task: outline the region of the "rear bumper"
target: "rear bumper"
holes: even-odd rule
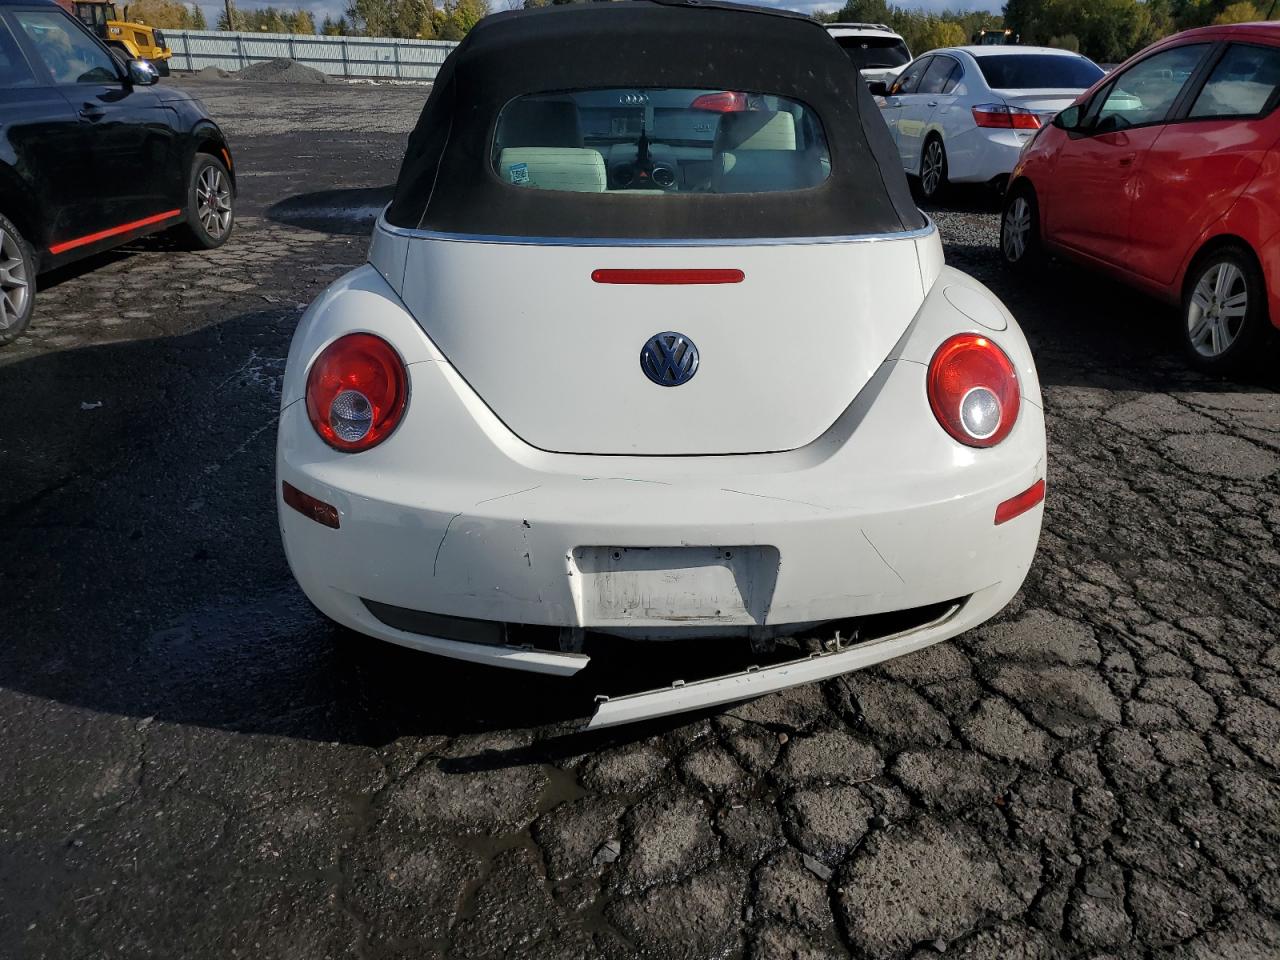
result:
[[[948,168],[948,178],[951,182],[984,183],[1009,175],[1016,165],[1024,144],[1035,131],[980,128],[975,126],[946,141]]]
[[[353,457],[335,453],[318,440],[299,401],[283,410],[279,432],[278,479],[338,508],[340,529],[324,527],[284,504],[277,482],[282,537],[294,575],[310,599],[331,618],[362,632],[402,644],[475,661],[564,673],[561,662],[487,647],[473,650],[390,627],[369,613],[364,600],[451,617],[534,625],[733,634],[754,626],[782,627],[913,608],[995,589],[1005,602],[1025,578],[1038,540],[1041,508],[996,526],[995,507],[1045,477],[1044,432],[1041,409],[1026,401],[1012,435],[996,449],[977,451],[955,444],[938,429],[926,404],[922,363],[890,360],[843,419],[815,444],[790,453],[738,457],[670,458],[584,457],[543,453],[524,446],[484,410],[468,410],[458,396],[468,389],[444,362],[411,364],[411,408],[398,432],[378,448]],[[588,563],[592,548],[741,548],[763,559],[737,582],[741,604],[729,603],[715,615],[677,619],[633,609],[623,618],[601,593],[610,585]]]

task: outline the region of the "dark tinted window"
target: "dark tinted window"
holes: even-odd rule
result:
[[[0,20],[0,88],[7,88],[33,85],[35,81],[30,67],[4,22]]]
[[[903,71],[890,90],[890,94],[908,94],[915,93],[922,77],[932,61],[933,57],[924,57],[914,63]]]
[[[91,28],[105,25],[108,19],[107,9],[103,4],[77,3],[76,8],[76,16],[84,23]]]
[[[1213,70],[1207,83],[1195,100],[1189,115],[1193,118],[1203,118],[1233,116],[1257,116],[1273,104],[1280,84],[1280,49],[1236,44],[1229,47],[1226,53]]]
[[[918,91],[923,94],[937,94],[946,92],[953,76],[959,73],[959,63],[952,58],[944,56],[937,56],[929,66],[919,86]]]
[[[1103,76],[1103,70],[1084,57],[1047,54],[1004,55],[980,56],[975,58],[988,85],[994,89],[1086,89]]]
[[[898,67],[910,62],[910,53],[904,41],[895,37],[865,37],[846,36],[834,38],[844,50],[857,69],[872,68]]]

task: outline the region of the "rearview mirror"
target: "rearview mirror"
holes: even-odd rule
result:
[[[1069,131],[1077,129],[1080,118],[1080,110],[1079,106],[1071,106],[1059,112],[1053,119],[1052,124],[1057,128]]]
[[[131,59],[125,62],[129,80],[133,85],[143,86],[152,85],[158,82],[159,74],[155,67],[148,61]]]
[[[888,95],[888,85],[883,81],[869,81],[868,86],[870,91],[873,96],[878,96],[883,97]]]

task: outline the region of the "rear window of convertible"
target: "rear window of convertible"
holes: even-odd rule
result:
[[[819,184],[830,176],[830,158],[822,124],[812,109],[794,100],[766,94],[707,89],[607,88],[521,96],[507,103],[498,116],[492,152],[493,171],[503,182],[520,188],[585,193],[622,193],[645,194],[698,193],[729,194],[802,190]]]

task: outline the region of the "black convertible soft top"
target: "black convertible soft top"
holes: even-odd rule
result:
[[[460,234],[523,237],[673,239],[827,237],[894,232],[924,227],[926,221],[912,200],[894,144],[866,86],[848,58],[819,23],[797,14],[702,0],[625,0],[505,12],[483,19],[445,61],[410,140],[386,220],[395,226]],[[831,175],[820,184],[805,190],[733,194],[685,193],[654,198],[615,193],[575,193],[529,189],[503,182],[492,169],[491,152],[497,116],[507,102],[521,95],[569,90],[618,87],[723,89],[783,96],[810,106],[822,120],[830,151]]]

